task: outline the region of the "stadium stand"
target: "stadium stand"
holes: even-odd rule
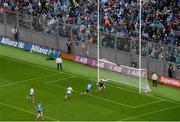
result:
[[[0,9],[18,12],[23,15],[20,15],[22,23],[27,23],[28,21],[32,21],[33,30],[42,31],[52,34],[57,35],[57,26],[57,23],[60,27],[58,30],[58,35],[63,36],[69,37],[71,36],[74,41],[86,42],[88,40],[89,43],[96,43],[96,38],[97,34],[96,30],[97,22],[97,0],[0,0]],[[148,48],[148,56],[155,59],[163,59],[163,47],[160,45],[180,46],[179,37],[180,37],[179,30],[180,32],[179,21],[180,16],[179,12],[180,0],[144,0],[142,10],[142,39],[145,41],[142,44],[142,56],[146,56]],[[100,0],[100,29],[102,33],[106,36],[102,41],[102,45],[105,47],[115,48],[115,38],[121,38],[117,43],[117,49],[129,52],[130,48],[129,40],[133,37],[134,38],[138,38],[139,22],[139,6],[137,0]],[[175,48],[176,49],[167,49],[166,54],[166,60],[172,62],[180,62],[179,60],[180,54],[179,50]],[[138,44],[135,42],[132,46],[137,54]],[[73,29],[72,30],[72,35],[69,35],[69,28]],[[31,18],[27,15],[34,16],[34,19],[29,19]],[[146,41],[153,43],[146,44]],[[43,27],[43,23],[48,26]],[[124,41],[122,41],[122,37],[125,37]],[[23,26],[28,26],[30,25],[23,24]]]
[[[96,30],[97,14],[97,4],[96,0],[78,0],[74,1],[64,0],[5,0],[1,0],[1,8],[6,10],[17,11],[23,14],[26,14],[43,18],[48,20],[47,25],[46,31],[50,30],[55,22],[57,22],[60,24],[66,24],[79,25],[81,30],[90,28]],[[179,0],[157,0],[153,3],[149,2],[144,3],[142,11],[142,35],[143,39],[148,40],[154,41],[159,43],[172,44],[178,44],[177,34],[176,34],[179,29],[179,21],[178,23],[179,15],[179,4],[180,4]],[[101,31],[115,34],[116,36],[137,37],[138,35],[139,16],[138,14],[139,10],[139,6],[135,0],[101,0],[100,13]],[[84,41],[83,34],[78,34],[81,35],[79,40]]]

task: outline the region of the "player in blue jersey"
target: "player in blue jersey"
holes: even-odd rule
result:
[[[37,115],[37,119],[41,117],[42,120],[43,118],[43,111],[42,113],[43,107],[41,102],[39,102],[37,106],[37,113],[38,111]]]
[[[90,93],[92,85],[91,83],[88,83],[86,87],[86,91],[83,93],[80,94],[82,95],[92,95]]]

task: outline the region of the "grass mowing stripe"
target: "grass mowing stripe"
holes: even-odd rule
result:
[[[8,87],[7,86],[7,90],[2,89],[2,93],[5,92],[5,94],[2,94],[2,99],[8,102],[7,103],[15,106],[29,110],[35,113],[37,112],[32,109],[24,107],[28,105],[28,103],[21,101],[23,93],[27,88],[26,84],[30,84],[35,83],[39,89],[39,99],[44,102],[43,104],[47,106],[50,113],[46,114],[59,120],[74,120],[72,119],[79,120],[95,120],[119,120],[136,116],[141,114],[150,112],[165,108],[164,104],[168,107],[176,105],[166,101],[162,103],[142,107],[135,109],[131,109],[127,107],[122,106],[118,106],[117,104],[108,103],[92,97],[81,97],[78,93],[74,95],[78,99],[72,99],[70,103],[64,102],[63,103],[64,89],[57,89],[50,86],[46,85],[46,82],[54,80],[57,80],[57,77],[50,78],[50,77],[40,82],[26,82],[23,84],[18,84],[19,88],[13,87],[14,86]],[[155,101],[159,100],[148,97],[142,95],[144,94],[135,94],[131,92],[124,90],[117,89],[107,84],[108,90],[102,96],[98,94],[92,94],[97,96],[120,102],[119,99],[128,97],[126,98],[128,99],[122,100],[122,103],[130,105],[135,106],[151,102],[151,101]],[[55,62],[45,61],[44,56],[42,57],[37,55],[33,55],[29,54],[28,57],[22,55],[25,53],[17,52],[13,52],[13,50],[9,50],[5,50],[6,48],[0,48],[3,52],[8,52],[7,56],[12,57],[8,60],[13,60],[14,57],[26,62],[31,62],[38,65],[51,68],[50,69],[56,70],[55,66]],[[90,68],[83,65],[81,70],[81,64],[77,64],[69,61],[64,61],[66,66],[64,72],[70,72],[74,74],[79,74],[86,77],[95,79],[93,83],[96,83],[96,78],[94,78],[95,73],[91,73],[95,71],[95,68]],[[163,97],[168,99],[172,99],[180,92],[171,88],[166,88],[171,91],[166,95],[165,87],[161,89],[154,89],[154,91],[148,94]],[[179,118],[178,116],[171,114],[174,112],[178,113],[179,107],[177,108],[157,113],[162,115],[158,115],[162,120],[178,120]],[[13,113],[13,109],[6,110],[7,108],[2,107],[5,111],[0,117],[2,120],[8,118],[7,113]],[[158,120],[158,118],[153,118],[155,117],[151,116],[156,114],[147,115],[133,120],[149,120],[153,119]],[[26,119],[26,116],[32,116],[25,113],[21,115],[16,117],[19,112],[17,111],[13,120]],[[122,87],[126,88],[130,90],[136,90],[135,88],[124,85],[120,83],[116,83],[110,80],[110,83],[116,84]],[[11,99],[9,92],[17,91],[17,93],[20,93],[17,99],[13,95]],[[85,90],[79,90],[83,87],[80,86],[81,82],[74,83],[73,80],[74,85],[77,86],[76,90],[83,91]],[[64,82],[60,83],[56,83],[53,84],[66,87]],[[59,74],[63,76],[61,77],[60,75],[59,79],[67,77],[72,77],[63,74]],[[12,74],[8,74],[8,70],[6,70],[7,74],[3,76],[6,80],[5,76],[8,78]],[[6,63],[4,66],[3,59],[0,61],[2,67],[6,68]],[[41,68],[37,72],[38,74],[33,76],[41,75]],[[34,68],[30,68],[29,69],[30,65],[26,71],[33,71]],[[167,118],[163,119],[163,115],[169,115],[169,119]],[[22,63],[18,68],[19,73],[24,72],[20,70]],[[11,78],[11,81],[21,81]],[[117,94],[122,91],[122,97]],[[22,79],[28,79],[31,77],[25,77]],[[12,100],[16,100],[12,103],[8,103]],[[10,51],[13,55],[8,55]],[[29,120],[34,120],[34,115],[33,117]],[[62,97],[59,97],[59,94],[63,95]],[[79,102],[82,98],[83,102]],[[141,104],[136,104],[142,101]],[[16,79],[18,76],[14,75]],[[84,86],[86,82],[83,81]],[[174,99],[176,101],[179,97],[177,96],[177,99]],[[88,72],[84,72],[85,69]],[[49,72],[50,74],[55,72]],[[112,99],[116,96],[116,99]],[[137,98],[134,100],[131,98]],[[124,112],[124,115],[120,114]],[[82,80],[76,78],[80,81]],[[135,104],[130,104],[131,102]],[[14,103],[18,102],[19,104]],[[43,70],[47,72],[49,71]],[[173,95],[171,96],[167,95]]]
[[[19,84],[25,82],[33,80],[37,80],[43,78],[50,77],[48,76],[58,75],[54,73],[51,74],[47,75],[43,75],[39,77],[28,79],[17,82],[5,84],[4,85],[0,85],[0,88],[10,86]]]
[[[51,84],[59,81],[71,79],[76,78],[75,76],[73,77],[71,77],[59,79],[47,82],[45,83],[47,84]]]
[[[179,107],[180,105],[177,105],[173,106],[162,109],[159,110],[146,113],[137,115],[135,116],[123,119],[120,121],[128,121],[132,119],[133,119],[144,116],[149,115],[160,112],[172,109]]]
[[[159,101],[150,102],[148,103],[135,106],[134,108],[137,108],[146,106],[154,104],[165,101],[163,100],[157,100]]]
[[[82,79],[86,79],[88,78],[84,76],[81,76],[75,75],[71,73],[61,72],[55,70],[47,67],[42,67],[44,66],[36,64],[29,62],[23,61],[16,58],[12,58],[14,59],[16,59],[12,61],[14,61],[17,60],[15,61],[22,63],[36,67],[38,67],[42,69],[45,69],[50,71],[55,72],[62,74],[66,74],[70,75],[75,76]],[[175,103],[178,103],[176,101],[170,100],[165,98],[159,97],[154,96],[149,94],[145,94],[150,97],[159,99],[164,100]],[[122,87],[120,87],[118,88],[123,89],[136,93],[134,92],[139,93],[134,90],[132,90]],[[1,58],[5,58],[6,60],[7,56],[4,56],[0,55]],[[92,80],[93,79],[89,78],[88,79]],[[9,57],[11,58],[13,57]],[[116,87],[118,87],[117,85]]]
[[[47,75],[43,77],[33,78],[35,79],[31,79],[27,80],[29,79],[22,81],[15,83],[17,84],[12,84],[12,83],[7,86],[14,85],[24,82],[37,79],[43,78],[55,75],[57,74],[49,74],[51,75]],[[59,79],[48,82],[46,82],[46,84],[50,84],[60,81],[70,79],[77,78],[75,77],[69,77],[67,78]],[[148,105],[156,103],[163,101],[161,100],[160,101],[150,102],[150,103],[139,105],[131,108],[136,108]],[[118,104],[116,103],[120,104],[118,102],[114,101],[113,102],[114,103]],[[107,102],[107,100],[112,102],[113,101],[112,100],[106,99]],[[6,84],[5,84],[6,86],[8,85]],[[96,97],[95,95],[94,97]],[[104,97],[103,99],[105,99]],[[1,86],[0,85],[0,87],[1,87]],[[4,87],[5,87],[5,86],[4,85]]]
[[[111,100],[100,97],[99,96],[91,95],[93,97],[97,99],[101,100],[112,103],[116,104],[130,108],[135,108],[133,106],[129,106],[129,105],[118,102]],[[57,88],[66,89],[66,88],[58,85],[52,84],[47,84],[49,85]],[[73,90],[79,93],[83,93],[82,92],[75,90]]]
[[[12,82],[10,80],[0,79],[0,85],[4,84],[8,82]]]
[[[47,67],[43,67],[43,66],[37,64],[29,63],[26,62],[15,58],[16,60],[17,61],[21,63],[22,63],[36,67],[37,67],[51,71],[63,74],[67,74],[70,75],[83,79],[87,79],[86,77],[82,76],[80,76],[69,73],[56,71]],[[173,103],[177,103],[178,102],[174,101],[164,98],[160,97],[158,97],[148,94],[144,94],[150,97],[162,100],[168,101]],[[137,93],[140,94],[134,90],[131,90],[123,87],[112,85],[110,86],[115,86],[116,88],[119,87],[120,89],[124,89],[131,92]],[[5,58],[6,60],[6,56],[0,56],[1,57]],[[88,78],[88,79],[93,80],[89,78]]]
[[[12,60],[15,62],[18,62],[28,65],[35,67],[41,68],[42,69],[46,69],[46,70],[58,73],[63,74],[67,74],[73,76],[77,76],[71,73],[61,72],[60,72],[56,70],[49,67],[44,66],[30,62],[22,61],[24,60],[18,60],[20,59],[9,57],[16,60]],[[1,58],[7,59],[7,56],[4,56],[0,55],[0,59]]]
[[[155,96],[150,94],[140,94],[143,95],[148,96],[154,98],[164,101],[172,102],[173,103],[177,103],[175,104],[179,103],[179,102],[168,99],[160,97]],[[128,91],[133,92],[139,94],[139,92],[134,90],[128,89],[124,87],[120,86],[117,84],[115,85],[111,83],[109,83],[109,85],[114,87]]]
[[[36,113],[30,111],[17,107],[13,105],[7,104],[0,102],[0,106],[1,105],[11,108],[24,112],[34,115],[36,115]],[[44,116],[45,118],[53,121],[58,121],[56,119],[46,116]]]
[[[141,95],[149,96],[150,97],[158,99],[163,101],[167,101],[173,103],[179,104],[179,102],[175,101],[165,98],[160,97],[158,96],[159,97],[149,94],[142,94],[141,92]],[[139,92],[134,90],[130,89],[120,86],[116,83],[116,85],[113,83],[108,83],[108,85],[109,85],[116,88],[125,90],[131,92],[139,94]],[[86,79],[82,77],[81,79]],[[92,79],[89,80],[94,81]]]

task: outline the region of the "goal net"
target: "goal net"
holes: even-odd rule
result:
[[[148,84],[147,77],[147,73],[146,69],[139,69],[122,65],[118,65],[109,61],[105,59],[99,59],[99,63],[98,68],[99,68],[98,73],[98,79],[103,79],[107,81],[112,81],[128,85],[129,86],[136,87],[134,88],[140,92],[138,93],[147,92],[151,91]]]

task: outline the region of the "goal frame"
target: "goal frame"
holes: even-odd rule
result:
[[[142,4],[142,0],[139,0],[139,9],[140,7],[139,16],[139,21],[140,19],[139,24],[139,71],[140,69],[139,76],[139,93],[142,93],[141,84],[142,86],[142,75],[141,77],[142,71],[141,73],[142,69],[142,65],[141,67],[142,64],[142,62],[141,59],[142,61],[141,55],[142,53],[141,50],[142,52],[141,47],[142,47],[141,44],[142,40],[141,39],[141,29],[142,31],[141,22],[142,24],[141,20],[141,16]],[[99,38],[100,34],[100,19],[99,21],[100,17],[100,8],[99,10],[100,6],[100,0],[97,0],[97,5],[98,3],[97,8],[97,63],[98,67],[97,68],[97,78],[98,82],[100,79],[99,72],[100,71],[99,67],[100,69],[99,64],[99,58],[100,58],[99,54],[100,50],[99,52],[100,44],[100,39],[99,41],[100,37]]]

